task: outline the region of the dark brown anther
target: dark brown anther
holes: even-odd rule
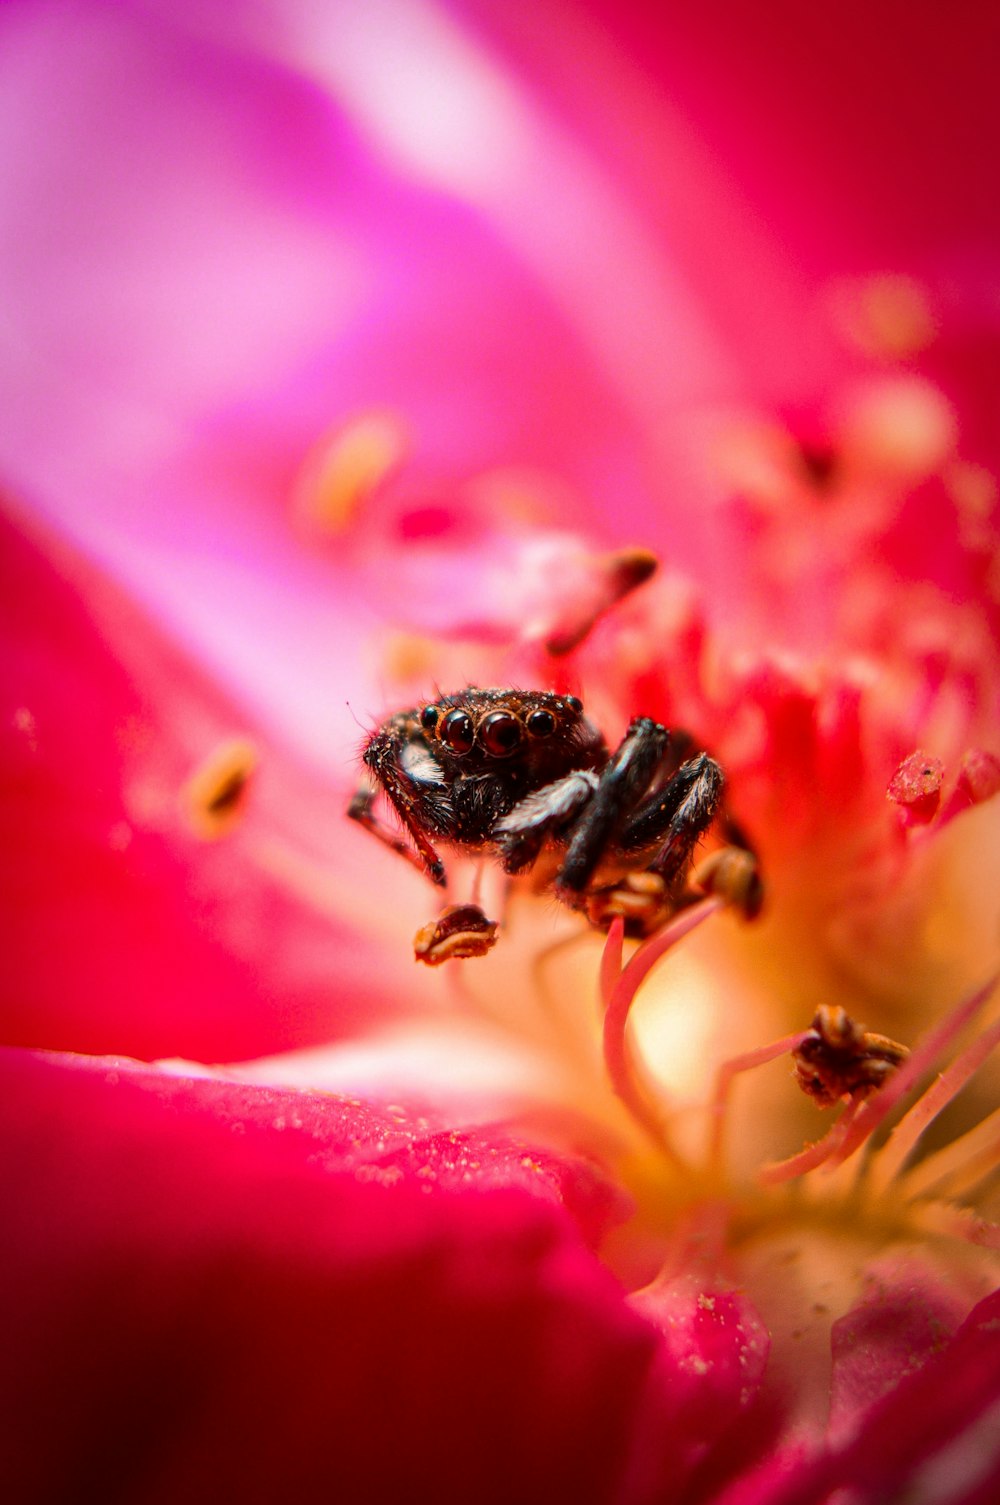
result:
[[[415,959],[429,966],[438,966],[449,960],[485,956],[497,941],[498,923],[487,918],[478,905],[466,904],[447,907],[438,918],[421,927],[414,938]]]
[[[798,1084],[821,1107],[830,1107],[845,1096],[859,1101],[877,1091],[909,1055],[907,1048],[883,1036],[870,1032],[851,1018],[841,1006],[820,1005],[808,1034],[793,1055]]]
[[[660,928],[672,915],[676,908],[665,880],[656,873],[641,871],[627,873],[615,884],[594,891],[586,896],[585,909],[589,922],[599,929],[607,929],[615,919],[620,917],[624,920],[626,937],[644,939]]]

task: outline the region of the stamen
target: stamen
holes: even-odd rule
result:
[[[626,1030],[628,1016],[638,990],[650,970],[663,955],[725,903],[721,897],[712,896],[688,908],[641,945],[611,987],[604,1020],[603,1049],[605,1064],[614,1092],[658,1146],[679,1168],[684,1164],[669,1141],[664,1121],[649,1100],[641,1084],[628,1048]],[[616,956],[619,960],[623,922],[617,919],[612,926],[601,967],[602,997],[606,986],[612,979]]]
[[[861,1104],[859,1098],[850,1098],[841,1115],[831,1126],[826,1134],[796,1154],[783,1161],[771,1163],[762,1167],[758,1174],[760,1185],[775,1185],[805,1174],[828,1161],[840,1147]]]
[[[967,1132],[918,1164],[902,1178],[901,1188],[905,1197],[915,1199],[928,1195],[958,1197],[972,1192],[980,1181],[995,1171],[1000,1163],[1000,1107]]]
[[[789,1035],[728,1060],[719,1067],[716,1078],[716,1087],[711,1107],[708,1155],[708,1164],[716,1169],[721,1169],[724,1146],[724,1137],[731,1090],[736,1076],[765,1064],[781,1056],[797,1050],[809,1034],[808,1030]]]
[[[622,959],[625,922],[623,917],[617,916],[609,928],[602,954],[599,976],[600,997],[605,1013],[610,1006],[614,989],[622,970]]]
[[[592,577],[592,591],[572,609],[568,608],[564,617],[546,638],[545,649],[551,656],[560,657],[571,652],[583,642],[601,616],[653,575],[658,567],[658,559],[647,548],[633,547],[593,558]]]
[[[963,754],[955,788],[941,815],[941,824],[945,823],[961,812],[994,797],[1000,790],[1000,759],[988,751],[980,748],[970,748]]]
[[[959,1054],[949,1066],[914,1104],[894,1128],[888,1140],[873,1159],[871,1170],[872,1190],[877,1193],[885,1189],[901,1168],[930,1123],[962,1089],[1000,1041],[1000,1020],[997,1020]]]
[[[864,1103],[855,1118],[841,1148],[830,1159],[830,1169],[842,1163],[859,1148],[881,1124],[893,1109],[984,1007],[995,989],[999,977],[995,976],[961,1002],[913,1048],[909,1056],[878,1094]]]
[[[698,864],[691,873],[691,883],[697,889],[722,896],[748,920],[756,918],[760,913],[764,900],[764,890],[756,859],[751,852],[741,847],[729,845],[716,850]]]
[[[1000,1251],[1000,1227],[984,1219],[971,1209],[945,1202],[931,1202],[918,1209],[913,1220],[926,1231],[965,1241],[977,1246]]]
[[[206,840],[214,840],[228,833],[239,820],[243,812],[245,791],[258,762],[257,749],[248,738],[234,738],[218,746],[190,777],[182,792],[182,805],[195,834]]]
[[[821,1005],[817,1010],[811,1029],[795,1054],[795,1064],[799,1085],[821,1107],[832,1106],[844,1097],[855,1098],[859,1101],[882,1089],[910,1053],[905,1047],[881,1035],[871,1032],[851,1018],[841,1006]]]
[[[439,917],[423,926],[414,937],[414,949],[415,959],[430,966],[438,966],[449,960],[472,958],[486,955],[497,942],[498,922],[489,920],[477,904],[451,905],[443,910]]]
[[[906,828],[915,825],[925,825],[933,819],[939,808],[945,766],[940,759],[918,750],[908,756],[898,768],[887,788],[887,798],[897,806],[901,823]]]

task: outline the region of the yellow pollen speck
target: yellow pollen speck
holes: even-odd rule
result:
[[[248,738],[234,738],[216,748],[194,773],[182,790],[182,808],[195,834],[203,839],[214,840],[228,833],[240,819],[243,812],[245,791],[258,762],[256,747]]]
[[[884,273],[865,278],[840,282],[832,289],[831,300],[834,318],[844,339],[870,357],[903,358],[925,349],[935,338],[937,327],[926,289],[914,278],[901,274]]]
[[[305,525],[336,533],[347,527],[375,490],[402,462],[410,448],[409,431],[402,418],[392,412],[374,410],[357,416],[329,430],[308,455],[296,484],[293,502],[295,513]]]
[[[398,683],[429,680],[432,676],[432,670],[440,661],[440,642],[414,633],[396,632],[385,634],[379,665],[380,672],[386,677]]]

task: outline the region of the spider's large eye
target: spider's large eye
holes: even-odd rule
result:
[[[433,731],[437,723],[440,714],[440,710],[438,706],[432,704],[426,706],[421,710],[419,718],[422,728],[427,731]]]
[[[453,710],[446,715],[440,725],[438,733],[441,741],[454,752],[460,754],[466,753],[472,748],[475,734],[473,724],[468,714],[460,710]]]
[[[552,735],[556,728],[556,720],[552,713],[542,708],[531,713],[527,719],[526,725],[529,733],[536,738],[544,738]]]
[[[523,729],[518,719],[507,712],[499,711],[487,716],[479,726],[479,739],[486,752],[495,757],[503,757],[512,754],[521,743],[523,736]]]

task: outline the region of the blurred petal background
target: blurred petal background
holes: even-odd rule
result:
[[[430,1399],[452,1404],[451,1351],[467,1361],[461,1301],[489,1314],[494,1273],[521,1336],[509,1364],[478,1368],[489,1447],[472,1426],[471,1458],[495,1455],[515,1377],[547,1357],[562,1395],[567,1327],[549,1254],[578,1296],[595,1370],[630,1386],[602,1472],[580,1471],[594,1498],[659,1499],[664,1395],[697,1348],[660,1354],[564,1216],[574,1175],[505,1153],[503,1182],[527,1229],[509,1257],[448,1162],[447,1209],[422,1213],[425,1124],[415,1134],[401,1234],[380,1199],[400,1168],[379,1158],[409,1109],[310,1106],[291,1141],[276,1081],[407,1092],[481,1123],[517,1094],[560,1103],[564,1017],[549,1018],[545,1051],[522,1024],[542,997],[530,947],[484,961],[474,986],[513,1039],[477,1034],[440,975],[416,974],[408,939],[428,908],[427,888],[342,818],[364,734],[389,709],[442,685],[535,675],[583,689],[613,738],[636,710],[691,725],[725,761],[738,814],[760,849],[772,904],[760,929],[696,936],[671,971],[672,1011],[642,1037],[672,1087],[702,1086],[713,1062],[806,1023],[817,1000],[843,1000],[908,1040],[996,964],[998,684],[999,204],[995,190],[997,14],[982,5],[654,5],[208,0],[9,0],[0,10],[0,468],[11,520],[3,535],[3,901],[10,920],[3,1043],[97,1054],[254,1062],[214,1091],[191,1065],[131,1077],[12,1057],[11,1125],[28,1147],[10,1161],[27,1353],[61,1352],[65,1326],[33,1326],[55,1288],[70,1311],[102,1312],[118,1259],[138,1274],[120,1328],[107,1347],[109,1405],[146,1351],[175,1359],[159,1310],[147,1328],[146,1272],[165,1262],[179,1310],[203,1332],[187,1281],[208,1269],[204,1316],[228,1356],[254,1329],[256,1280],[275,1324],[258,1331],[261,1372],[270,1373],[287,1294],[311,1262],[317,1205],[344,1198],[320,1278],[331,1335],[353,1300],[354,1235],[374,1216],[373,1367],[356,1391],[360,1468],[385,1445],[378,1403],[387,1364],[420,1394],[419,1361],[395,1343],[413,1249],[449,1325]],[[305,1420],[287,1406],[269,1467],[299,1458],[307,1483],[326,1436],[321,1354],[296,1310],[287,1363],[302,1372]],[[565,660],[545,647],[599,617],[620,550],[653,550],[660,578],[615,608]],[[745,1161],[797,1148],[800,1119],[768,1080],[753,1098]],[[197,1396],[176,1479],[232,1475]],[[940,1304],[953,1334],[989,1281],[958,1260]],[[926,749],[929,810],[884,798],[898,764]],[[218,1247],[240,1249],[254,1280],[227,1305],[216,1300]],[[812,1395],[829,1404],[830,1315],[812,1323]],[[101,1326],[44,1379],[74,1394]],[[593,991],[596,939],[562,977],[563,1002]],[[889,1389],[913,1335],[897,1313],[883,1323]],[[839,1311],[852,1319],[869,1245],[845,1261]],[[169,1379],[150,1383],[154,1479],[162,1409],[169,1443]],[[995,1075],[973,1090],[955,1133],[995,1107]],[[975,1347],[976,1406],[991,1404],[993,1370]],[[89,1252],[77,1287],[63,1261],[83,1229]],[[774,1248],[766,1240],[757,1289],[772,1299]],[[761,1376],[766,1360],[749,1303],[744,1326]],[[729,1448],[714,1480],[737,1469],[750,1431]],[[241,1451],[247,1489],[270,1475]],[[233,1416],[247,1415],[237,1363]]]
[[[444,6],[385,0],[364,7],[273,3],[88,5],[15,1],[3,10],[4,462],[9,485],[108,565],[248,700],[325,766],[341,769],[356,740],[342,701],[361,696],[361,718],[383,709],[352,656],[323,647],[365,636],[367,590],[332,557],[305,548],[288,523],[305,458],[333,425],[377,409],[405,423],[423,500],[445,506],[459,484],[497,469],[518,473],[538,505],[608,541],[646,542],[702,583],[717,614],[745,623],[749,593],[742,537],[718,502],[733,485],[715,464],[720,416],[784,421],[813,446],[834,444],[859,371],[939,370],[946,402],[962,401],[962,463],[990,467],[995,459],[996,201],[990,182],[996,119],[988,68],[995,21],[986,8],[964,7],[947,21],[935,6],[778,7],[765,26],[736,4],[689,15],[676,8]],[[797,642],[826,628],[797,600],[791,620],[765,625]],[[941,550],[911,536],[907,567],[920,572]]]
[[[589,551],[641,544],[687,585],[722,655],[787,652],[811,670],[874,654],[895,667],[897,714],[876,773],[887,780],[931,696],[944,758],[996,733],[997,200],[991,183],[997,107],[988,71],[996,22],[986,7],[778,7],[765,24],[736,4],[698,12],[658,7],[443,5],[387,0],[364,7],[243,0],[233,6],[14,2],[2,8],[2,467],[11,499],[109,573],[232,699],[213,736],[164,711],[193,768],[226,733],[254,732],[294,760],[279,778],[290,820],[294,793],[318,776],[330,792],[328,845],[354,894],[378,882],[385,863],[332,814],[354,777],[361,734],[402,694],[447,670],[459,682],[490,670],[475,641],[545,621],[545,596],[579,592]],[[229,1056],[340,1033],[347,1015],[324,1021],[313,1000],[267,1039],[237,1032]],[[453,633],[473,629],[452,657],[409,653],[397,627]],[[695,728],[738,764],[719,731],[731,722],[733,686]],[[423,987],[389,966],[385,994]],[[175,1049],[203,1056],[208,1039],[183,1031]],[[622,677],[596,654],[587,684]],[[659,694],[658,713],[677,707],[637,676],[629,694]],[[147,1054],[150,1042],[133,1028],[120,1044]],[[42,1031],[36,1043],[95,1044]]]

